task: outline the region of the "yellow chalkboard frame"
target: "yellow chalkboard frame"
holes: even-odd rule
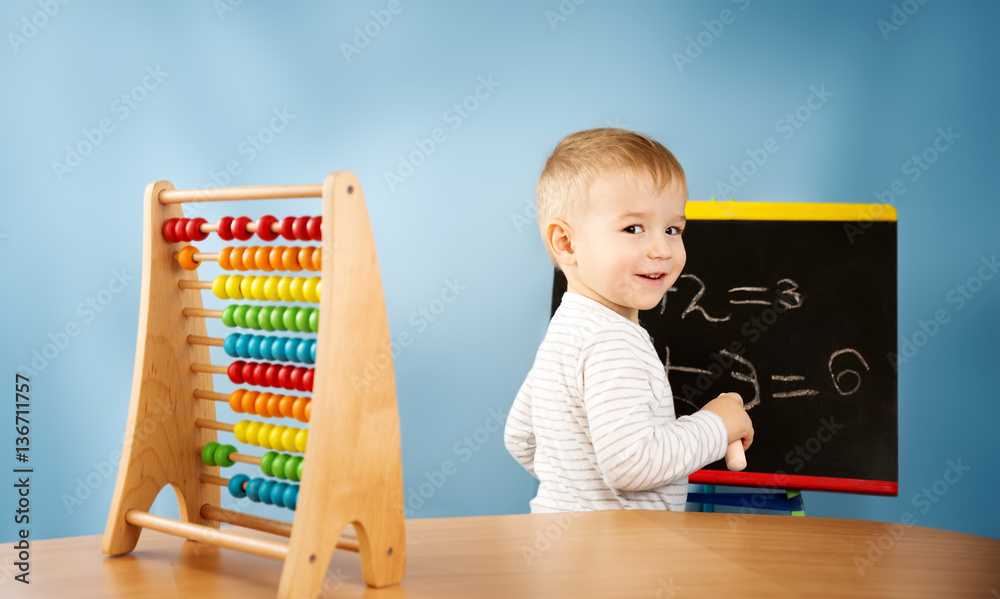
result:
[[[773,202],[699,201],[688,201],[686,207],[686,217],[691,220],[764,220],[787,221],[832,221],[855,222],[894,222],[898,219],[895,207],[885,204],[813,203]]]

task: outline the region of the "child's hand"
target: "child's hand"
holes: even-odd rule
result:
[[[740,395],[736,393],[725,393],[707,403],[702,409],[714,412],[722,418],[727,429],[727,444],[738,440],[742,441],[743,450],[749,448],[752,443],[754,434],[752,423],[743,406],[743,401]]]

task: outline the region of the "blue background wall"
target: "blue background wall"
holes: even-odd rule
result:
[[[926,342],[899,371],[900,493],[896,499],[807,492],[809,515],[897,521],[908,511],[923,525],[1000,537],[993,497],[998,492],[995,450],[1000,281],[980,277],[980,266],[999,252],[1000,204],[995,200],[997,17],[997,3],[867,2],[815,3],[713,0],[708,2],[405,2],[386,24],[388,1],[277,6],[257,2],[81,3],[15,1],[0,7],[3,143],[0,162],[0,266],[3,282],[0,369],[12,381],[20,365],[32,369],[32,535],[37,538],[101,533],[106,519],[126,420],[137,329],[143,188],[150,180],[169,179],[179,188],[210,186],[230,160],[239,168],[229,185],[312,183],[335,170],[353,170],[364,185],[380,259],[393,337],[413,336],[396,358],[408,516],[425,517],[525,512],[535,483],[506,453],[491,414],[505,415],[547,325],[551,273],[533,222],[533,189],[545,158],[563,134],[608,124],[644,131],[672,149],[687,169],[691,199],[733,195],[737,201],[890,202],[899,209],[899,333],[908,342]],[[0,474],[0,540],[13,539],[13,384],[5,392],[0,441],[8,474]],[[720,193],[719,182],[772,136],[780,147],[735,193]],[[814,87],[833,94],[786,138],[777,121],[806,102]],[[400,182],[387,177],[438,127],[445,138]],[[905,164],[934,143],[940,129],[956,136],[917,179]],[[421,502],[412,494],[447,459],[458,469]],[[950,319],[929,339],[916,333],[941,309]],[[274,125],[269,144],[251,154],[245,140]],[[66,170],[67,146],[85,148],[88,135],[95,148]],[[303,207],[254,206],[255,213],[308,211]],[[200,214],[212,221],[231,208],[212,204]],[[962,285],[976,290],[962,305],[950,300]],[[969,468],[960,479],[945,474],[951,460]],[[916,501],[925,487],[938,494],[934,503]],[[156,506],[163,514],[177,510],[169,496]],[[99,297],[109,301],[98,313],[85,302]],[[905,192],[880,196],[898,179]],[[475,108],[460,115],[451,107],[464,101]],[[444,307],[430,322],[419,310]],[[34,356],[56,342],[43,364]],[[69,324],[78,335],[59,337]]]

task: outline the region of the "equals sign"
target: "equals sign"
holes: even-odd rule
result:
[[[818,391],[807,389],[801,389],[799,390],[777,393],[772,394],[772,398],[781,398],[800,397],[818,395]],[[774,375],[771,377],[772,381],[787,382],[796,382],[803,381],[805,377],[793,375]]]

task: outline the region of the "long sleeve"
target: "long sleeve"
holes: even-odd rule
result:
[[[536,445],[535,436],[532,422],[531,389],[530,376],[522,385],[509,412],[506,422],[504,435],[505,445],[510,454],[530,473],[537,478],[534,469],[534,460]]]
[[[610,329],[597,332],[585,342],[580,355],[578,376],[598,466],[602,477],[610,488],[622,491],[646,491],[667,485],[724,456],[726,448],[727,433],[722,419],[712,412],[701,412],[678,419],[664,417],[660,402],[669,401],[672,416],[672,396],[657,398],[653,390],[657,374],[662,377],[662,364],[656,364],[659,373],[651,373],[648,352],[642,345],[649,341],[641,339],[633,332]]]

